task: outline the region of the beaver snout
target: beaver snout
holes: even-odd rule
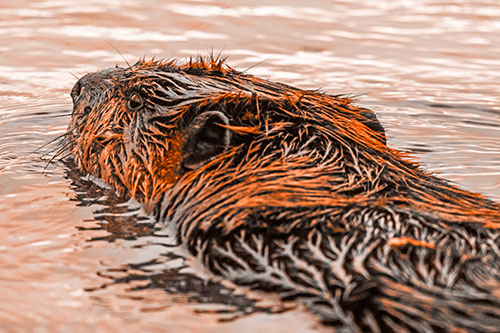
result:
[[[122,68],[117,67],[99,72],[87,74],[82,77],[76,82],[71,91],[70,95],[72,99],[74,107],[76,108],[77,104],[83,103],[88,104],[93,107],[107,91],[115,85],[113,78],[123,72]]]
[[[72,99],[74,107],[76,107],[79,103],[84,102],[89,102],[91,97],[90,90],[97,90],[95,85],[94,84],[96,79],[92,80],[92,76],[96,76],[87,74],[78,80],[73,87],[71,91],[70,95]],[[82,100],[82,97],[86,97],[88,100]],[[97,94],[100,91],[96,91]]]
[[[72,99],[74,105],[80,96],[82,91],[82,85],[79,79],[73,87],[70,94],[70,95]]]
[[[73,115],[85,115],[89,113],[92,109],[92,104],[96,104],[94,100],[93,102],[92,95],[97,95],[95,94],[91,94],[92,87],[91,82],[88,82],[87,78],[88,74],[76,82],[71,91],[70,95],[72,99],[73,105]]]

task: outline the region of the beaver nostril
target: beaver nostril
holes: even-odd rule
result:
[[[71,91],[70,95],[73,101],[74,104],[78,98],[81,94],[82,86],[79,80],[74,86]]]

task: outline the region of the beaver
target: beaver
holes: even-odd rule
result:
[[[71,91],[74,106],[66,140],[68,149],[78,168],[110,185],[119,196],[135,198],[164,228],[174,228],[178,241],[214,276],[251,288],[277,293],[285,300],[300,300],[324,323],[342,331],[402,332],[407,331],[497,331],[500,325],[500,205],[478,194],[461,189],[425,171],[402,152],[387,146],[384,128],[372,111],[358,106],[347,96],[302,89],[258,78],[231,68],[222,60],[210,56],[179,64],[174,60],[140,60],[132,66],[111,68],[82,76]]]

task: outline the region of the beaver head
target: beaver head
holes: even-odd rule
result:
[[[266,155],[265,151],[280,151],[285,155],[309,149],[326,161],[336,154],[333,145],[363,146],[377,150],[385,149],[385,131],[373,112],[354,106],[349,98],[324,94],[314,91],[306,91],[245,75],[223,65],[222,61],[211,60],[207,62],[202,60],[177,67],[173,61],[140,61],[128,68],[115,68],[85,75],[75,85],[71,93],[74,106],[68,139],[71,144],[71,150],[79,166],[86,172],[107,182],[120,194],[131,196],[142,202],[149,211],[155,207],[161,194],[185,174],[203,167],[213,166],[225,161],[255,153]]]

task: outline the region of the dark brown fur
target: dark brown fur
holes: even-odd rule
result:
[[[129,68],[116,68],[86,75],[75,86],[72,93],[74,108],[68,143],[77,165],[84,171],[109,183],[120,195],[134,197],[161,222],[176,228],[179,240],[214,274],[243,285],[278,292],[285,299],[300,299],[327,324],[350,331],[497,331],[500,326],[500,205],[481,196],[458,188],[423,171],[400,152],[387,146],[382,126],[371,111],[355,106],[349,98],[308,91],[242,74],[213,59],[178,66],[174,62],[140,61]]]

